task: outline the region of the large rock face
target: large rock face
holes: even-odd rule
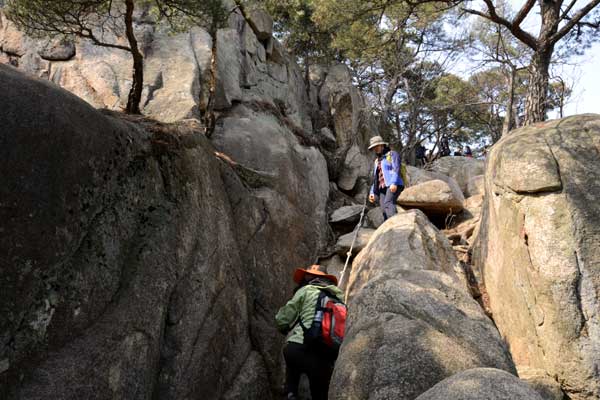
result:
[[[545,400],[533,389],[526,383],[520,380],[516,377],[504,371],[490,368],[476,368],[459,373],[439,383],[425,393],[419,396],[416,400],[446,400],[450,399],[471,400],[507,400],[511,399],[526,400]]]
[[[466,196],[470,196],[469,189],[469,182],[475,177],[484,173],[485,167],[484,161],[468,157],[452,156],[438,158],[433,164],[432,169],[434,171],[453,178],[458,184],[462,191]]]
[[[482,271],[495,321],[509,345],[517,366],[542,370],[557,379],[571,399],[596,399],[600,397],[600,205],[597,199],[600,195],[600,116],[585,115],[536,125],[515,131],[495,145],[487,164],[485,201],[475,262]]]
[[[361,228],[357,234],[354,231],[340,236],[336,244],[335,249],[341,257],[345,258],[352,245],[352,254],[355,255],[359,253],[367,245],[375,230],[368,228]],[[356,234],[356,240],[354,240],[355,236]]]
[[[281,379],[280,352],[282,338],[274,330],[271,317],[289,295],[292,268],[311,262],[317,251],[326,225],[325,204],[328,189],[324,159],[314,149],[303,147],[288,129],[277,130],[283,149],[263,147],[265,140],[245,145],[262,154],[262,163],[255,165],[226,140],[237,131],[225,121],[215,140],[226,151],[250,166],[217,160],[211,143],[193,125],[163,126],[153,122],[133,122],[99,113],[84,102],[49,83],[26,78],[12,68],[0,65],[0,86],[12,96],[0,98],[0,117],[2,149],[0,161],[4,184],[0,188],[2,228],[0,232],[2,276],[0,283],[0,397],[10,399],[60,398],[65,399],[125,399],[268,398]],[[326,194],[301,197],[296,187],[307,187]],[[242,124],[244,115],[232,114],[231,120]],[[311,182],[302,180],[306,171],[311,171]]]
[[[358,141],[356,134],[360,129],[361,107],[364,107],[364,102],[357,88],[352,85],[352,77],[349,68],[343,64],[339,64],[328,69],[325,79],[319,93],[319,98],[324,110],[332,116],[337,142],[340,147],[347,147],[353,144],[359,145],[364,152],[365,144],[369,134],[365,132],[365,137],[358,137]]]
[[[144,56],[144,85],[141,108],[143,114],[163,122],[173,122],[188,119],[215,120],[218,127],[221,118],[227,118],[230,110],[241,103],[257,112],[275,115],[288,129],[301,136],[304,144],[322,144],[327,157],[329,177],[343,190],[361,202],[368,192],[367,183],[371,165],[365,144],[377,129],[358,88],[353,86],[351,72],[346,65],[335,65],[321,70],[307,88],[301,71],[279,41],[272,36],[273,20],[262,10],[250,10],[244,17],[233,2],[228,0],[225,7],[237,10],[231,13],[227,27],[218,30],[213,37],[198,26],[186,32],[174,34],[166,23],[159,23],[142,7],[134,16],[134,29]],[[125,108],[131,84],[132,64],[130,54],[125,51],[96,46],[85,40],[69,42],[32,39],[21,33],[0,12],[0,63],[10,63],[29,74],[53,81],[96,107],[120,110]],[[108,42],[122,43],[124,39],[107,32],[102,33]]]
[[[348,151],[345,156],[343,166],[337,181],[337,184],[339,188],[346,191],[350,191],[355,188],[358,180],[362,178],[365,183],[368,179],[369,173],[371,170],[371,163],[368,157],[365,153],[365,148],[361,149],[359,145],[353,145]]]
[[[75,43],[56,40],[34,40],[20,33],[0,12],[0,53],[9,56],[6,60],[29,74],[51,80],[97,107],[118,110],[125,108],[131,84],[132,63],[130,54],[126,51],[96,46],[84,40]],[[213,43],[209,34],[200,28],[194,28],[187,32],[174,35],[165,26],[152,23],[141,13],[136,19],[136,34],[145,57],[144,75],[145,79],[141,107],[144,113],[162,121],[169,122],[200,116],[200,109],[207,103],[209,77]],[[123,40],[105,32],[105,40],[121,44]],[[238,63],[241,56],[234,55]]]
[[[367,185],[372,165],[371,158],[367,150],[367,144],[370,137],[375,135],[376,127],[373,118],[369,113],[359,90],[353,85],[351,72],[346,65],[341,64],[326,68],[315,66],[310,70],[311,90],[311,102],[320,106],[317,112],[317,125],[330,128],[335,134],[336,144],[330,156],[331,161],[330,172],[331,176],[342,190],[364,196],[368,190]]]
[[[426,170],[409,165],[405,165],[407,173],[408,183],[404,186],[408,187],[417,185],[428,181],[435,180],[441,180],[447,183],[452,187],[458,187],[456,180],[448,176],[438,172]]]
[[[463,210],[464,197],[458,186],[452,186],[445,181],[437,180],[430,180],[407,188],[399,195],[397,203],[404,207],[418,208],[427,214],[444,216],[450,214],[456,214]]]
[[[236,102],[258,102],[280,110],[292,125],[310,133],[312,129],[306,91],[301,73],[295,63],[285,52],[277,40],[271,37],[270,17],[262,12],[252,13],[248,22],[237,12],[233,13],[229,27],[216,31],[215,40],[203,29],[195,27],[184,33],[173,34],[166,24],[156,23],[141,10],[135,17],[135,32],[144,56],[144,88],[141,106],[143,114],[164,122],[172,122],[190,118],[200,118],[208,106],[211,84],[214,80],[214,108],[220,111],[228,110]],[[96,46],[88,41],[80,40],[74,44],[32,39],[19,32],[0,12],[0,62],[11,63],[29,74],[51,80],[97,107],[118,110],[124,109],[131,85],[132,63],[130,54],[125,51]],[[106,40],[120,43],[124,40],[105,32]],[[214,51],[215,60],[214,79],[211,72],[211,60]]]
[[[300,211],[307,216],[313,216],[319,221],[327,220],[325,209],[329,191],[326,162],[323,156],[316,148],[303,146],[289,129],[272,114],[254,111],[240,104],[221,120],[212,137],[212,141],[217,149],[225,153],[237,162],[262,174],[274,192],[268,195],[258,182],[248,182],[260,191],[262,200],[269,201],[271,196],[281,197],[278,202],[285,201],[287,204],[279,204],[276,217],[287,221],[287,213]],[[316,222],[308,218],[307,225]],[[302,245],[303,240],[301,238],[298,245]]]
[[[366,247],[354,261],[348,287],[350,315],[345,339],[336,366],[329,395],[329,399],[413,399],[447,377],[464,370],[479,367],[492,367],[514,372],[514,367],[499,335],[493,324],[467,292],[459,265],[447,240],[427,219],[420,211],[413,210],[395,216],[384,223],[374,234]]]

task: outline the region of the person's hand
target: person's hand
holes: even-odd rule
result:
[[[372,203],[376,202],[375,201],[375,195],[373,194],[369,194],[369,201]]]
[[[396,193],[397,189],[397,185],[394,184],[390,186],[390,190],[392,193]]]

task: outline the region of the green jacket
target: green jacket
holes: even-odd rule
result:
[[[343,299],[343,293],[337,286],[329,285],[324,287],[309,284],[299,289],[291,299],[278,312],[275,318],[278,330],[283,333],[286,333],[293,327],[291,334],[286,341],[303,344],[304,338],[302,327],[296,323],[299,317],[306,328],[311,327],[316,309],[317,301],[321,289],[324,289],[339,299]]]

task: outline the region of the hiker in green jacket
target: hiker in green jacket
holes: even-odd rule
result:
[[[321,290],[325,290],[333,296],[339,299],[343,298],[343,293],[337,286],[337,277],[328,274],[325,266],[313,265],[306,269],[298,268],[294,274],[294,281],[299,285],[293,297],[278,312],[275,318],[279,331],[285,334],[289,334],[286,345],[283,351],[286,364],[286,399],[296,399],[298,394],[299,379],[303,373],[307,375],[310,383],[311,396],[313,400],[326,400],[330,381],[336,356],[313,346],[307,346],[304,342],[304,330],[312,325],[319,297]]]

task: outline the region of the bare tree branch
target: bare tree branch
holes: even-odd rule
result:
[[[572,0],[565,10],[563,12],[561,16],[560,15],[560,20],[561,20],[565,19],[568,15],[568,14],[577,2],[579,0]]]
[[[550,42],[553,44],[557,42],[561,39],[576,25],[580,23],[581,19],[585,16],[600,3],[600,0],[591,0],[586,6],[582,8],[570,19],[568,23],[563,26],[560,30],[550,37]]]
[[[461,9],[465,12],[470,14],[479,16],[506,27],[515,37],[534,50],[537,50],[538,44],[536,40],[532,35],[525,31],[519,26],[514,24],[497,14],[495,7],[490,0],[485,0],[487,5],[489,14],[473,9]],[[594,0],[599,2],[600,0]]]
[[[528,15],[531,10],[535,4],[535,0],[527,0],[527,1],[519,11],[511,23],[515,26],[519,26]]]

